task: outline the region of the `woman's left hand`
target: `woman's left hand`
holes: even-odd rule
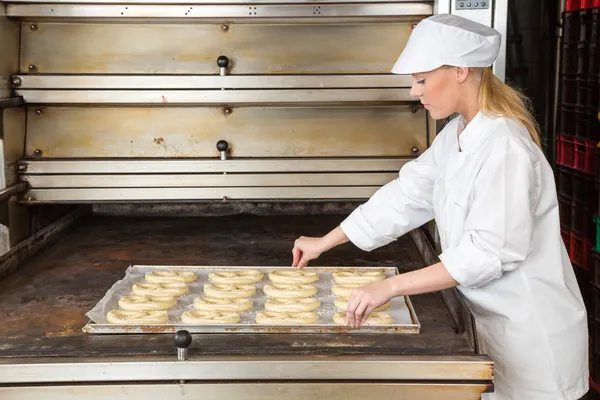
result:
[[[345,322],[345,326],[358,327],[364,324],[370,314],[377,308],[389,301],[393,296],[393,292],[392,283],[389,278],[385,280],[376,282],[357,288],[352,291],[349,299]]]

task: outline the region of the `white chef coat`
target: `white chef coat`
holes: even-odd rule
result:
[[[450,274],[459,284],[459,289],[475,318],[478,336],[483,351],[491,357],[495,366],[495,394],[490,397],[499,400],[576,400],[588,391],[588,336],[586,311],[570,260],[561,237],[556,189],[552,170],[541,150],[532,141],[527,130],[519,122],[506,118],[491,118],[480,112],[468,125],[462,117],[456,118],[447,125],[423,154],[403,167],[398,178],[378,190],[369,201],[358,208],[340,225],[351,242],[366,252],[380,247],[435,218],[441,239],[442,253],[439,257]]]

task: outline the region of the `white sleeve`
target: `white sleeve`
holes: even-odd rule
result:
[[[539,196],[539,172],[539,162],[532,162],[527,154],[497,151],[494,157],[486,163],[476,179],[474,188],[473,201],[464,224],[464,229],[459,245],[447,249],[439,257],[450,275],[463,287],[474,288],[484,285],[500,277],[504,271],[514,270],[533,250],[533,210]]]
[[[341,228],[352,243],[363,250],[369,251],[388,244],[404,234],[420,226],[434,218],[432,199],[434,183],[437,176],[436,159],[442,145],[441,133],[433,143],[420,157],[405,164],[399,172],[399,177],[381,188],[365,203],[352,212],[350,216],[341,223]]]

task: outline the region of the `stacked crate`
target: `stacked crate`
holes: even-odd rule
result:
[[[598,34],[600,7],[600,0],[569,0],[563,16],[563,31],[559,122],[556,155],[561,232],[568,251],[589,313],[591,346],[591,386],[600,392],[600,234],[595,233],[600,230],[600,206],[598,193],[600,188],[600,152],[598,146],[600,139],[600,97],[599,93],[600,79],[600,38]]]

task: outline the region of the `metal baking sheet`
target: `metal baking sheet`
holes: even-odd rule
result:
[[[84,332],[96,334],[125,333],[172,333],[183,328],[192,333],[321,333],[347,332],[371,334],[376,333],[418,334],[421,326],[408,296],[393,298],[391,309],[386,311],[392,316],[394,323],[390,325],[368,326],[353,328],[337,325],[332,319],[337,310],[333,303],[336,298],[330,289],[334,281],[331,273],[350,269],[365,270],[381,269],[390,277],[397,274],[396,268],[390,267],[306,267],[305,269],[319,273],[319,281],[313,284],[319,290],[315,297],[321,301],[321,306],[316,312],[319,318],[316,324],[306,325],[264,325],[255,323],[255,318],[258,311],[264,310],[264,303],[268,298],[262,290],[265,284],[269,283],[268,273],[277,270],[289,270],[291,267],[271,267],[249,266],[240,267],[224,266],[167,266],[133,265],[128,268],[124,278],[116,282],[99,302],[86,315],[90,320],[83,328]],[[145,282],[145,273],[156,270],[180,270],[193,271],[198,274],[198,280],[190,284],[190,290],[186,295],[179,297],[177,305],[169,311],[169,322],[165,324],[142,325],[136,324],[111,324],[107,322],[106,315],[109,311],[118,307],[118,301],[121,297],[132,294],[131,289],[134,283]],[[253,269],[261,270],[264,274],[264,279],[255,284],[257,291],[252,298],[254,305],[250,310],[240,313],[241,322],[231,325],[194,325],[182,323],[180,317],[183,312],[193,308],[193,301],[203,294],[204,283],[209,283],[208,274],[212,272],[244,270]]]

